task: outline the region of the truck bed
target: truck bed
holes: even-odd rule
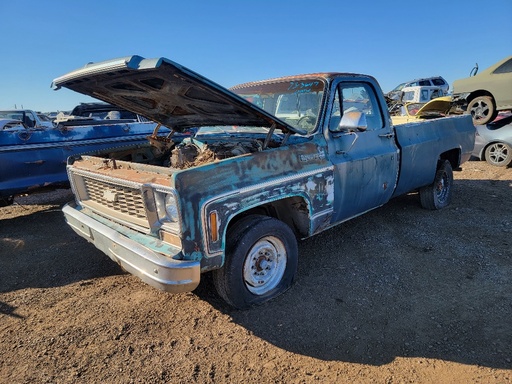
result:
[[[433,183],[437,163],[441,153],[449,153],[451,162],[458,165],[470,158],[474,141],[475,129],[470,115],[464,115],[447,118],[441,118],[395,126],[396,139],[400,149],[400,170],[398,182],[393,197]]]

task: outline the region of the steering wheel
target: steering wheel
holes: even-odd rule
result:
[[[309,129],[314,127],[316,122],[316,118],[313,116],[308,115],[300,117],[296,124],[299,128]]]

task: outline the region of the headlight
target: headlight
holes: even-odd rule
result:
[[[178,222],[179,217],[177,204],[175,196],[172,194],[167,194],[165,198],[165,207],[166,215],[169,221],[174,222]]]
[[[179,215],[178,210],[176,198],[174,194],[167,192],[155,191],[154,195],[155,197],[155,202],[159,220],[173,223],[177,223],[179,219]]]

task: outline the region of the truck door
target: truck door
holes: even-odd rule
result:
[[[334,210],[332,218],[332,223],[343,221],[386,203],[392,196],[398,175],[398,162],[399,151],[395,141],[393,129],[385,119],[386,114],[382,110],[375,89],[370,83],[363,82],[348,82],[344,81],[337,86],[330,111],[327,130],[329,151],[330,158],[335,168],[334,195]],[[345,114],[349,116],[359,116],[362,122],[359,129],[343,130],[339,123]]]

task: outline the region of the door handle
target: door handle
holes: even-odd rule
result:
[[[394,133],[391,132],[389,133],[377,135],[380,137],[387,138],[393,138],[395,136]]]

